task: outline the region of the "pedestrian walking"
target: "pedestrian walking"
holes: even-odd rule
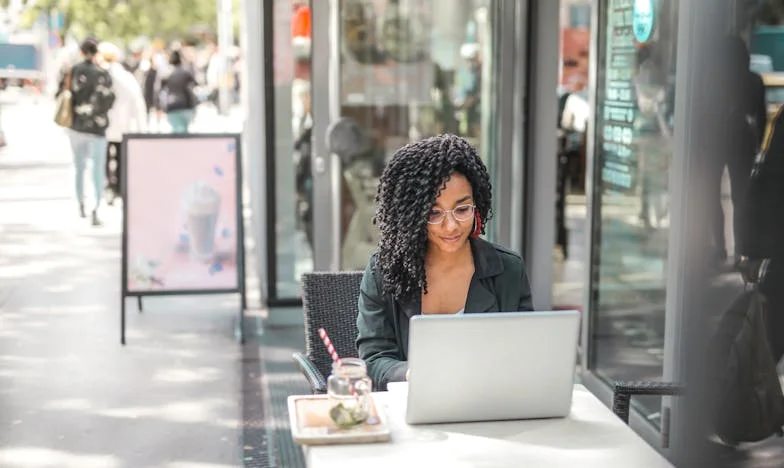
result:
[[[84,174],[89,160],[91,164],[91,170],[94,193],[94,202],[91,219],[94,226],[101,225],[98,215],[104,187],[105,156],[107,147],[106,130],[109,125],[109,112],[114,104],[115,98],[111,75],[95,63],[98,52],[98,40],[89,37],[80,46],[83,60],[72,67],[65,77],[58,94],[66,89],[71,91],[72,121],[67,131],[73,153],[75,172],[75,189],[81,217],[86,218],[84,191]]]
[[[99,53],[103,66],[110,74],[116,99],[109,113],[109,125],[106,130],[107,145],[106,160],[106,176],[108,181],[109,197],[107,201],[109,205],[113,204],[114,199],[120,196],[120,171],[122,155],[121,150],[121,143],[124,135],[128,133],[147,132],[147,108],[141,88],[134,75],[123,66],[122,57],[122,50],[117,46],[108,42],[104,42],[99,45]]]
[[[170,58],[171,72],[162,82],[162,89],[161,106],[165,111],[173,133],[187,133],[191,122],[193,120],[198,101],[195,91],[196,82],[192,73],[184,66],[180,52],[176,50],[171,52]]]

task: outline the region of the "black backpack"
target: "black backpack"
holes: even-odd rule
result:
[[[713,390],[711,414],[714,432],[724,441],[731,444],[760,441],[777,433],[781,437],[784,424],[784,396],[779,380],[774,357],[770,347],[766,316],[768,312],[765,297],[757,288],[765,273],[768,260],[740,266],[746,269],[747,290],[742,293],[722,315],[718,328],[709,345],[711,385],[707,387]]]

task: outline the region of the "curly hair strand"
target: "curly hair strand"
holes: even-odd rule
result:
[[[427,214],[432,208],[445,185],[455,172],[466,177],[472,187],[475,206],[484,227],[492,217],[492,188],[488,171],[474,147],[464,139],[452,134],[442,134],[410,143],[398,149],[384,170],[377,190],[374,222],[380,230],[379,244],[376,254],[376,264],[381,275],[383,293],[399,301],[416,300],[423,291],[427,293],[427,282],[425,276],[424,259],[427,247]]]

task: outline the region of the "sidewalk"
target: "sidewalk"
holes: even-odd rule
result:
[[[157,298],[144,298],[144,314],[136,313],[135,300],[129,300],[128,345],[122,348],[119,339],[121,205],[102,208],[103,227],[90,227],[88,219],[80,219],[72,192],[71,156],[63,132],[51,123],[52,108],[48,101],[37,105],[23,100],[15,104],[3,104],[2,126],[9,144],[0,150],[0,373],[0,467],[49,468],[128,468],[132,467],[215,468],[241,466],[246,412],[249,379],[258,379],[258,344],[249,343],[243,351],[234,337],[238,299],[233,296]],[[248,377],[248,367],[257,369]]]

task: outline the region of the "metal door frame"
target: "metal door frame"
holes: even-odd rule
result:
[[[525,149],[523,187],[522,193],[523,225],[520,234],[524,256],[529,273],[535,309],[551,309],[553,284],[553,250],[555,243],[555,208],[556,198],[555,185],[557,177],[557,119],[556,90],[558,75],[559,46],[560,42],[559,23],[561,2],[550,0],[530,0],[526,23],[528,44],[526,60],[528,67],[526,90],[522,107],[530,118],[523,118],[520,128],[526,132],[522,145]]]
[[[608,407],[612,406],[613,391],[606,381],[596,375],[591,366],[594,349],[592,337],[592,330],[596,317],[592,305],[593,288],[597,279],[594,275],[594,264],[598,254],[597,250],[600,246],[595,231],[601,222],[601,213],[596,201],[600,200],[597,181],[601,174],[596,152],[596,124],[597,106],[596,93],[601,67],[601,61],[606,57],[606,39],[600,41],[600,35],[605,34],[606,26],[604,19],[608,0],[594,0],[591,15],[591,37],[590,48],[591,60],[589,66],[589,95],[590,115],[587,130],[586,179],[587,228],[585,238],[586,265],[584,273],[585,283],[582,314],[581,339],[583,351],[581,355],[581,382]],[[630,414],[629,426],[641,437],[660,452],[661,437],[659,431],[638,412],[633,410]],[[668,348],[667,332],[665,330],[665,354]],[[668,367],[665,361],[664,368]]]
[[[340,0],[312,0],[311,4],[312,12],[312,50],[311,111],[313,122],[313,187],[314,271],[336,271],[340,269],[340,251],[341,163],[337,156],[329,152],[326,138],[327,130],[332,122],[336,121],[340,113]]]

